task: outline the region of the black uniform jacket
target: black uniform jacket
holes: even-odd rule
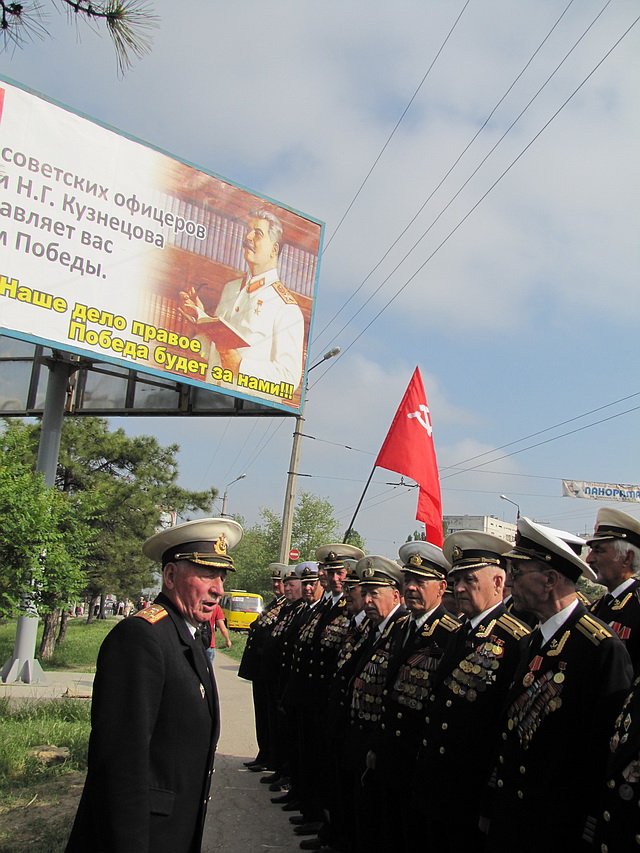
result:
[[[611,853],[629,853],[640,849],[640,838],[638,820],[640,805],[640,677],[637,677],[618,714],[609,744],[605,781],[602,785],[598,802],[587,822],[584,837],[598,853],[605,850]]]
[[[594,602],[590,608],[591,612],[601,620],[611,627],[625,644],[632,661],[636,675],[640,675],[640,579],[636,579],[617,597],[612,602],[606,594]]]
[[[460,788],[462,771],[465,791],[481,791],[490,771],[498,728],[499,714],[520,657],[520,642],[529,634],[529,628],[506,611],[502,603],[485,615],[484,620],[466,636],[464,626],[457,631],[433,677],[433,689],[426,703],[423,732],[418,755],[414,796],[421,799],[428,788],[430,805],[435,809],[450,809],[456,806],[455,797]]]
[[[540,648],[525,650],[506,701],[494,781],[491,837],[496,830],[500,839],[513,838],[525,817],[544,815],[544,821],[529,820],[528,838],[522,849],[577,849],[587,811],[597,785],[603,780],[607,746],[616,716],[631,682],[632,669],[626,649],[613,632],[578,603],[568,618],[549,641]],[[552,837],[556,846],[549,846]]]
[[[197,853],[200,847],[219,725],[218,693],[199,637],[193,639],[185,621],[162,593],[151,607],[119,623],[105,639],[99,653],[93,693],[87,779],[66,853]]]

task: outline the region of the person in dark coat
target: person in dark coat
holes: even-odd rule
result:
[[[412,789],[411,810],[416,815],[424,814],[422,825],[414,820],[406,827],[413,849],[421,846],[432,853],[465,853],[482,849],[483,838],[480,831],[481,795],[490,772],[498,733],[499,713],[519,660],[521,640],[529,634],[529,627],[506,611],[503,602],[505,572],[501,555],[511,547],[507,541],[480,531],[459,531],[446,537],[443,544],[444,557],[450,562],[457,605],[466,618],[447,647],[438,667],[431,675],[431,692],[425,704],[421,737]]]
[[[214,679],[197,628],[209,620],[227,572],[235,570],[227,551],[242,538],[242,526],[230,519],[200,519],[163,530],[144,542],[143,554],[162,563],[163,589],[152,605],[117,624],[103,642],[98,658],[93,693],[87,779],[66,851],[73,853],[199,853],[219,728],[218,698]],[[114,760],[114,746],[127,760]]]
[[[594,577],[589,567],[561,540],[527,518],[519,518],[515,549],[505,554],[513,580],[513,594],[517,607],[534,611],[541,623],[528,639],[505,704],[491,789],[491,818],[487,846],[491,853],[512,853],[516,837],[518,849],[524,853],[578,851],[587,812],[604,774],[608,740],[617,714],[631,683],[632,667],[628,653],[614,632],[590,613],[577,598],[575,586],[581,576]]]
[[[640,579],[636,576],[640,569],[640,520],[616,509],[603,508],[598,511],[594,534],[587,542],[591,549],[585,560],[596,573],[598,582],[606,587],[608,592],[591,605],[591,612],[611,627],[625,644],[632,660],[636,676],[640,674]]]
[[[274,761],[274,746],[270,741],[270,734],[268,704],[268,687],[262,664],[262,657],[266,640],[279,618],[280,612],[286,602],[283,585],[283,579],[288,567],[282,563],[271,563],[269,568],[274,596],[251,625],[238,671],[238,677],[252,682],[252,695],[254,711],[256,741],[258,745],[258,753],[255,758],[244,763],[251,772],[262,772],[268,769],[273,769]]]
[[[638,819],[640,804],[640,677],[637,677],[618,714],[608,746],[606,772],[596,805],[586,822],[583,838],[589,843],[589,850],[595,853],[635,853],[640,847]]]
[[[398,782],[412,778],[422,733],[422,725],[431,688],[431,679],[460,626],[460,622],[443,607],[442,599],[447,586],[447,575],[451,567],[440,548],[428,542],[419,540],[404,543],[399,549],[405,604],[411,615],[405,626],[401,648],[391,661],[386,688],[383,694],[381,725],[372,749],[376,754],[375,766],[382,780],[384,806],[376,816],[383,845],[388,849],[395,848],[396,853],[412,850],[413,819],[424,820],[422,815],[406,809],[407,793],[405,785]]]

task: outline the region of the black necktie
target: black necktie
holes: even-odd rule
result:
[[[543,636],[540,628],[536,628],[530,635],[530,640],[528,648],[529,650],[529,657],[531,658],[538,654],[543,644]]]

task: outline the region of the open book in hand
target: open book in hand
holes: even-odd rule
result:
[[[197,326],[198,334],[204,333],[215,345],[217,349],[222,351],[250,346],[249,342],[243,337],[237,329],[227,321],[217,316],[210,316],[200,309],[198,309],[198,315],[197,319],[183,311],[181,311],[184,317],[190,321],[194,326]]]

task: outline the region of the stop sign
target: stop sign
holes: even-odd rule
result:
[[[288,555],[290,560],[294,561],[298,560],[300,556],[300,552],[299,550],[295,548],[291,548]]]

